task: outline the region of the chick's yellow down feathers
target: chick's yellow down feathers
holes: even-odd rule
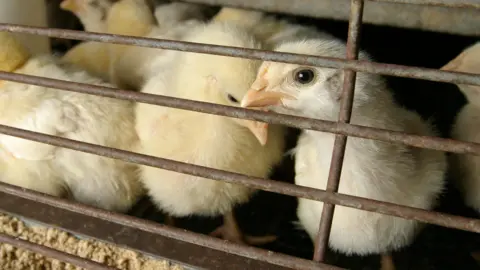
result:
[[[0,139],[0,181],[50,194],[56,196],[69,196],[80,202],[113,211],[127,211],[144,191],[137,177],[136,166],[120,161],[1,134]],[[0,124],[27,130],[105,146],[129,150],[138,140],[134,128],[134,114],[132,102],[59,90],[40,86],[4,81],[0,86]],[[105,86],[109,85],[83,71],[64,63],[49,54],[28,59],[20,68],[12,70],[16,73]],[[2,52],[15,54],[16,47],[6,47]],[[7,43],[0,39],[0,47],[14,42]],[[15,65],[2,65],[10,67]]]
[[[262,146],[252,133],[252,126],[249,121],[146,104],[138,104],[136,111],[136,129],[140,139],[140,152],[147,154],[208,167],[264,178],[268,177],[271,170],[282,158],[284,143],[284,128],[275,125],[271,126],[266,145]],[[239,102],[254,79],[259,62],[251,60],[195,53],[175,52],[167,67],[159,70],[157,75],[151,78],[141,92],[240,107]],[[232,212],[236,205],[246,202],[254,191],[244,186],[192,176],[145,166],[141,166],[141,178],[151,197],[158,207],[173,216],[181,217],[194,214],[206,216],[224,215],[226,225],[234,224]],[[232,24],[212,23],[193,27],[185,37],[184,41],[250,48],[260,48],[261,44],[245,30]],[[237,231],[234,237],[228,239],[243,242]]]
[[[0,32],[0,40],[2,41],[0,44],[0,71],[10,72],[15,70],[20,67],[29,59],[30,55],[28,51],[11,33],[7,32]]]
[[[109,79],[110,56],[109,49],[109,44],[98,42],[87,41],[76,45],[67,52],[62,58],[62,60],[75,65],[83,69],[93,75],[108,81]],[[85,31],[105,33],[107,30],[106,22],[105,18],[111,7],[113,0],[63,0],[60,5],[62,9],[67,10],[75,14],[83,24]]]

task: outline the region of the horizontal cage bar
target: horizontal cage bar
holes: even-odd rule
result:
[[[480,75],[458,72],[444,71],[433,69],[381,63],[367,61],[349,60],[327,57],[276,52],[263,50],[195,43],[180,41],[108,34],[70,30],[25,26],[13,24],[6,24],[0,23],[0,31],[5,31],[19,33],[41,35],[58,38],[71,39],[138,46],[142,47],[159,48],[173,50],[211,54],[279,62],[313,66],[320,66],[324,67],[349,69],[361,72],[373,73],[392,76],[412,78],[451,83],[462,84],[480,85]]]
[[[327,192],[323,190],[294,185],[277,181],[268,180],[256,177],[251,177],[240,174],[176,161],[97,145],[15,128],[2,125],[0,125],[0,133],[25,139],[88,153],[122,160],[128,162],[139,164],[206,178],[244,185],[253,188],[287,195],[305,198],[343,206],[405,218],[409,219],[413,219],[442,226],[480,233],[480,219],[467,218],[434,212],[426,210],[363,198],[349,195]]]
[[[370,139],[374,139],[389,142],[396,142],[422,148],[458,153],[480,155],[480,144],[436,137],[415,135],[401,132],[323,120],[295,116],[270,112],[266,112],[191,100],[170,97],[116,89],[116,88],[92,85],[48,78],[0,71],[0,80],[6,80],[29,84],[42,86],[82,93],[146,103],[156,105],[195,111],[212,114],[237,118],[256,120],[276,124],[281,124],[301,129],[308,129]]]
[[[250,0],[244,0],[240,1],[236,0],[177,0],[175,1],[214,5],[231,6],[242,8],[265,10],[265,11],[285,13],[291,13],[297,15],[312,15],[312,9],[315,10],[315,4],[316,0],[304,0],[300,1],[292,0],[264,0],[260,1]],[[448,7],[471,8],[480,9],[480,0],[367,0],[374,2],[380,2],[404,4],[439,6]]]
[[[243,270],[247,264],[254,269],[277,270],[295,269],[308,270],[341,270],[341,268],[248,246],[240,245],[205,235],[195,233],[182,229],[167,226],[154,222],[103,210],[43,194],[0,182],[0,209],[5,212],[19,215],[55,227],[60,227],[70,232],[90,237],[155,256],[177,261],[184,265],[208,269],[223,270],[227,264],[231,270]]]

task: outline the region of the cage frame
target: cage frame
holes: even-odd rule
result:
[[[0,72],[0,80],[4,80],[43,86],[68,91],[121,99],[230,117],[254,120],[293,127],[327,132],[336,134],[327,188],[322,190],[253,177],[92,144],[0,125],[0,133],[89,153],[221,181],[241,184],[257,189],[325,202],[312,261],[253,247],[244,246],[177,228],[95,208],[0,182],[0,211],[34,220],[47,225],[135,250],[187,266],[210,269],[222,269],[227,263],[230,269],[245,269],[245,264],[254,269],[343,269],[324,263],[335,204],[419,221],[462,230],[480,233],[480,219],[468,218],[337,193],[347,140],[349,136],[406,144],[411,146],[455,153],[480,155],[480,143],[466,142],[436,137],[414,135],[405,133],[350,124],[356,73],[363,72],[460,84],[480,85],[480,75],[357,60],[358,56],[364,5],[365,1],[392,2],[396,3],[480,9],[480,0],[351,0],[346,59],[303,55],[260,50],[159,39],[7,24],[0,24],[0,31],[31,34],[59,38],[109,43],[238,57],[261,60],[344,69],[345,74],[339,119],[335,122],[260,111],[117,89],[8,72]],[[89,269],[113,269],[95,262],[0,233],[0,241]],[[259,9],[284,13],[295,0],[238,1],[234,0],[184,0],[188,2]]]

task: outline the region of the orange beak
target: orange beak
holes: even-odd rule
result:
[[[251,89],[245,95],[241,102],[241,106],[245,108],[259,108],[264,107],[282,105],[282,99],[286,98],[287,99],[295,99],[295,98],[287,94],[281,92],[275,91],[266,91],[268,84],[266,80],[262,78],[258,78],[252,85]]]
[[[259,110],[267,111],[266,107],[274,105],[280,105],[282,98],[287,98],[292,99],[292,96],[283,93],[277,92],[268,92],[264,89],[269,85],[263,78],[259,78],[253,83],[251,88],[244,97],[241,102],[241,107],[254,109]],[[263,145],[265,145],[267,141],[268,131],[268,123],[260,122],[248,121],[246,125],[259,141]]]
[[[60,7],[60,8],[64,10],[71,11],[72,13],[76,13],[79,9],[79,7],[76,0],[65,0],[61,2]]]
[[[251,131],[262,146],[266,145],[268,137],[268,123],[254,121],[248,120],[243,120],[245,121],[244,123],[247,128]]]

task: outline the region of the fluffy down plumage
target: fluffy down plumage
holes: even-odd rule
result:
[[[80,202],[113,211],[126,211],[135,203],[143,191],[134,165],[120,161],[4,135],[0,135],[1,158],[0,165],[2,169],[1,180],[5,182],[57,196],[70,196]],[[64,91],[38,86],[3,81],[0,85],[0,123],[23,129],[105,146],[129,150],[138,140],[134,128],[134,117],[133,104],[125,101]],[[49,55],[29,59],[19,68],[14,71],[18,73],[70,81],[108,86],[100,80],[89,75],[85,72],[65,64]]]
[[[443,189],[446,166],[446,155],[441,152],[372,140],[350,137],[347,144],[339,191],[341,193],[427,209],[434,207],[437,198]],[[276,111],[319,119],[336,121],[340,108],[340,99],[344,74],[341,70],[265,62],[260,69],[256,81],[242,102],[243,106],[269,106]],[[418,230],[419,222],[340,206],[336,206],[330,238],[330,246],[335,250],[348,254],[364,255],[374,253],[386,253],[410,244]],[[422,120],[420,116],[396,105],[381,77],[371,74],[359,73],[356,80],[352,124],[393,130],[423,135],[435,135],[433,128]],[[335,136],[334,134],[312,131],[303,131],[295,151],[296,161],[295,167],[296,175],[295,180],[296,184],[320,189],[326,188]],[[279,45],[276,51],[345,58],[345,45],[332,37],[327,39],[323,37],[304,41],[290,42]],[[314,239],[318,229],[323,203],[300,198],[297,213],[301,223],[309,234]],[[367,54],[361,53],[361,59],[368,59]]]
[[[284,145],[283,128],[276,126],[271,127],[266,145],[262,147],[255,137],[246,127],[246,121],[242,120],[146,104],[138,104],[136,112],[137,122],[136,127],[140,140],[140,151],[145,154],[157,156],[208,167],[260,177],[267,177],[273,166],[281,160]],[[239,102],[254,79],[259,62],[255,61],[203,54],[177,52],[171,57],[170,67],[163,69],[146,84],[142,92],[152,94],[163,95],[234,106],[240,106]],[[246,202],[253,193],[252,189],[242,186],[178,173],[145,166],[141,167],[141,177],[153,200],[159,208],[174,216],[181,217],[195,214],[206,216],[222,215],[231,211],[235,205]],[[185,37],[185,41],[222,45],[255,48],[261,47],[247,32],[233,25],[213,23],[208,25],[194,27]]]
[[[480,129],[478,124],[480,117],[480,86],[468,85],[458,85],[460,90],[466,97],[468,102],[461,110],[458,114],[455,121],[452,132],[452,137],[459,140],[473,142],[480,142]],[[480,157],[472,155],[452,155],[452,162],[454,169],[457,174],[456,180],[456,184],[462,193],[466,204],[480,213]],[[480,74],[480,42],[479,42],[467,48],[459,55],[442,68],[444,70]]]

